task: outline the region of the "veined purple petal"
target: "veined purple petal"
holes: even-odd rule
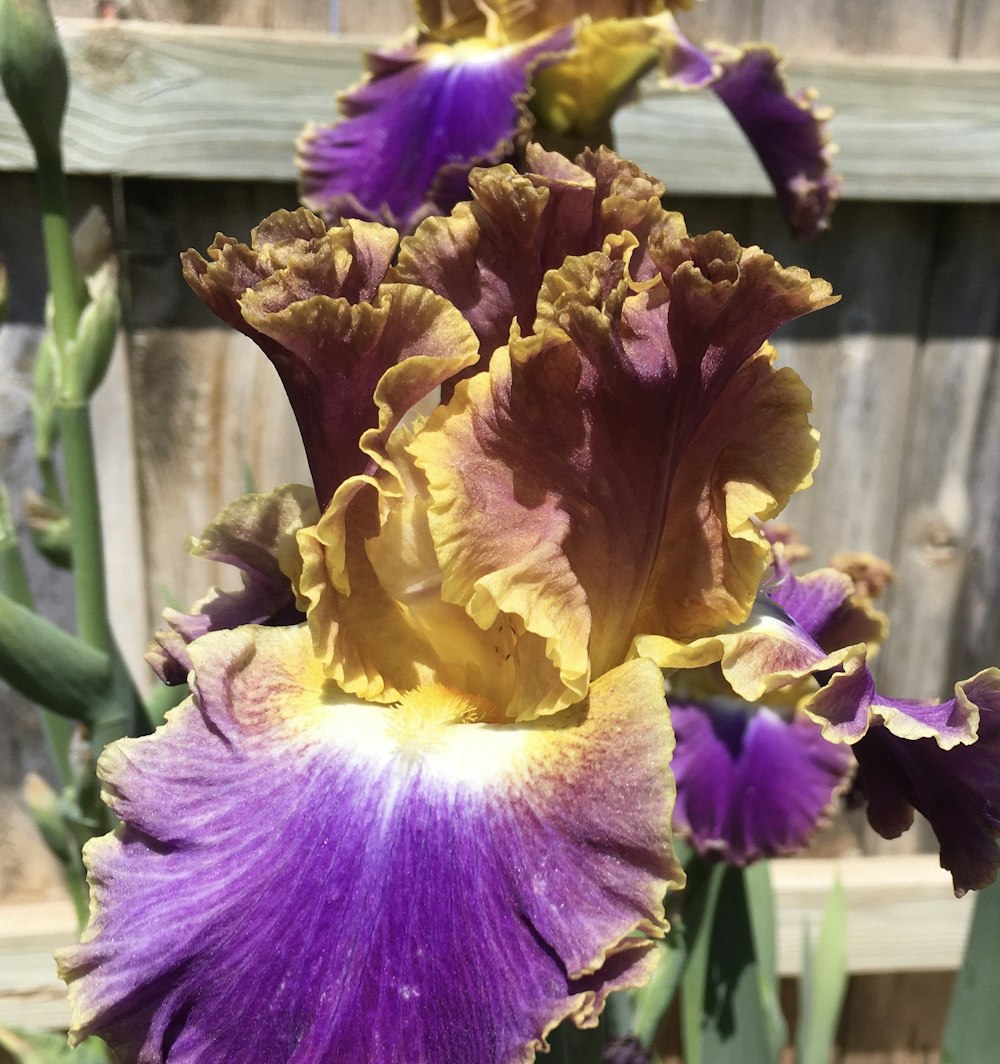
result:
[[[780,70],[780,57],[767,46],[750,46],[738,52],[708,49],[723,70],[711,87],[729,110],[751,143],[775,189],[780,204],[793,234],[810,238],[828,228],[830,216],[839,197],[842,181],[828,172],[833,151],[823,126],[830,114],[813,106],[813,95],[806,90],[790,94]]]
[[[267,494],[250,494],[229,505],[190,546],[190,554],[232,566],[241,572],[242,590],[229,592],[214,588],[186,614],[169,608],[162,614],[170,629],[158,632],[146,659],[162,681],[170,685],[183,683],[192,667],[187,646],[208,632],[231,629],[247,624],[282,625],[298,624],[305,618],[296,607],[290,576],[281,570],[281,559],[289,563],[297,530],[316,521],[320,517],[313,490],[303,485],[286,485]]]
[[[371,77],[341,99],[344,120],[330,126],[307,126],[298,144],[301,200],[333,223],[345,216],[365,217],[411,230],[427,213],[447,213],[459,199],[468,197],[467,174],[476,165],[498,163],[513,154],[515,139],[529,126],[525,104],[533,72],[571,49],[574,27],[567,25],[521,43],[499,48],[406,43],[393,51],[370,56]]]
[[[668,697],[678,743],[673,763],[677,786],[674,826],[690,839],[699,852],[737,865],[801,850],[822,823],[851,775],[852,759],[847,748],[826,742],[816,724],[798,715],[788,722],[767,707],[752,707],[735,699],[680,700]]]
[[[865,735],[871,724],[880,723],[900,738],[911,740],[931,738],[944,750],[976,742],[981,706],[990,706],[1000,698],[1000,670],[987,670],[968,680],[955,684],[955,697],[942,701],[886,698],[877,691],[872,675],[863,657],[853,657],[845,663],[844,671],[834,674],[805,707],[806,712],[822,726],[826,737],[833,742],[855,743]]]
[[[567,1017],[592,1025],[608,991],[644,982],[655,962],[647,936],[662,930],[662,893],[679,874],[669,844],[671,734],[659,670],[649,662],[630,662],[595,683],[586,702],[557,717],[519,727],[464,723],[475,704],[438,685],[422,688],[393,707],[364,704],[329,690],[305,628],[248,628],[209,636],[192,646],[196,691],[154,736],[111,745],[99,763],[108,800],[125,827],[87,847],[95,904],[83,944],[61,952],[60,963],[74,1005],[74,1038],[100,1032],[125,1064],[322,1064],[461,1060],[465,1064],[529,1064],[551,1026]]]
[[[994,695],[990,704],[981,699],[978,742],[944,750],[931,739],[901,739],[884,727],[874,727],[852,748],[858,763],[858,788],[867,800],[867,816],[873,828],[886,838],[895,838],[910,827],[915,808],[929,821],[939,841],[941,865],[952,873],[956,894],[960,896],[970,889],[982,889],[994,881],[1000,861],[1000,852],[996,840],[1000,833],[1000,700]]]

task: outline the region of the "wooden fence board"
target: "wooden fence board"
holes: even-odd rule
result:
[[[878,0],[872,3],[859,3],[855,0],[814,0],[793,4],[783,0],[764,0],[762,36],[782,50],[794,55],[895,54],[910,57],[949,56],[954,54],[956,32],[961,12],[961,0]]]
[[[964,0],[958,38],[958,55],[964,59],[994,59],[1000,55],[1000,9],[994,0]]]
[[[302,34],[130,22],[110,24],[68,20],[63,30],[75,81],[65,131],[67,164],[72,171],[179,177],[293,180],[295,139],[306,120],[328,121],[335,116],[334,95],[359,77],[363,41]],[[885,199],[993,200],[1000,185],[1000,65],[811,60],[789,65],[789,81],[796,85],[815,85],[823,99],[838,111],[832,131],[841,148],[838,163],[848,197]],[[615,123],[620,149],[680,191],[729,195],[770,195],[769,185],[737,128],[711,93],[667,94],[649,80],[639,103],[623,110]],[[0,169],[30,169],[31,156],[6,104],[0,101]]]

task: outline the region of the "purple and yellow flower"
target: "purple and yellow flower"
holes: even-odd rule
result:
[[[661,208],[662,187],[606,150],[569,161],[531,148],[527,175],[506,166],[472,172],[473,199],[402,240],[377,224],[353,222],[329,231],[307,210],[274,214],[255,231],[251,247],[220,237],[207,257],[186,255],[188,281],[219,315],[256,339],[281,374],[304,437],[322,517],[311,514],[312,492],[287,489],[241,501],[212,526],[197,548],[243,569],[243,593],[211,597],[175,625],[162,650],[170,669],[188,667],[193,694],[153,737],[119,741],[98,766],[121,829],[87,848],[94,911],[82,943],[60,955],[74,1010],[73,1038],[100,1033],[125,1063],[331,1060],[529,1062],[558,1021],[593,1024],[609,991],[643,983],[656,960],[651,939],[664,933],[663,894],[682,879],[671,845],[673,737],[658,664],[628,654],[637,635],[707,635],[746,618],[771,552],[758,526],[810,480],[817,453],[806,390],[791,370],[777,369],[766,337],[783,322],[831,302],[829,286],[718,233],[690,237],[680,217]]]
[[[468,174],[474,166],[515,160],[530,135],[595,146],[610,139],[609,120],[645,74],[658,67],[665,86],[676,90],[710,89],[718,96],[749,139],[771,181],[793,233],[810,236],[825,228],[839,194],[839,181],[828,173],[832,151],[824,127],[828,112],[815,107],[810,92],[789,93],[780,70],[780,59],[768,46],[697,46],[682,34],[671,11],[691,4],[666,0],[622,0],[510,3],[451,0],[447,3],[417,3],[419,28],[392,46],[369,55],[366,79],[340,97],[341,122],[306,127],[298,144],[301,201],[335,224],[345,217],[364,217],[411,230],[425,215],[446,213],[468,195]]]
[[[891,574],[887,566],[870,556],[843,556],[833,565],[796,577],[779,542],[771,575],[746,621],[714,635],[674,644],[644,636],[638,648],[677,670],[670,675],[668,697],[677,740],[675,825],[702,852],[738,864],[802,849],[853,781],[854,795],[866,799],[869,822],[883,837],[896,837],[910,826],[916,809],[928,819],[939,841],[942,865],[951,872],[957,894],[986,886],[995,878],[1000,859],[995,840],[1000,830],[1000,671],[990,668],[955,686],[954,698],[939,702],[887,698],[877,690],[868,662],[887,632],[887,620],[872,604]]]

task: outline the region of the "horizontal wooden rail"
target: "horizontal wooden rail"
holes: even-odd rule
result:
[[[771,863],[777,899],[779,971],[784,975],[796,975],[801,967],[803,934],[817,935],[827,894],[836,877],[844,885],[848,906],[849,966],[852,973],[951,970],[960,962],[973,905],[972,895],[957,901],[951,891],[950,877],[938,867],[936,856],[897,856],[785,860]],[[0,906],[0,1023],[47,1028],[65,1027],[69,1019],[64,990],[56,978],[51,952],[75,939],[74,913],[68,900]]]
[[[362,50],[377,43],[369,39],[310,34],[127,21],[65,20],[61,27],[72,70],[73,86],[65,133],[67,163],[71,172],[179,178],[293,180],[293,145],[306,120],[327,121],[335,116],[334,95],[360,77]],[[898,59],[789,62],[788,79],[792,86],[813,86],[837,114],[832,127],[840,149],[836,167],[845,179],[845,195],[855,199],[989,201],[1000,199],[1000,64]],[[726,112],[710,93],[665,93],[649,78],[638,101],[620,113],[615,123],[619,149],[666,181],[675,192],[732,195],[768,194],[768,181]],[[31,154],[4,100],[0,99],[0,170],[30,170]]]

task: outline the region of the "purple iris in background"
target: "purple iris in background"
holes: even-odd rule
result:
[[[802,849],[853,780],[856,795],[866,801],[869,823],[886,838],[896,837],[910,826],[916,809],[928,819],[940,843],[942,865],[951,871],[957,895],[986,886],[994,880],[999,861],[995,838],[1000,832],[1000,671],[990,668],[955,686],[955,696],[941,703],[887,698],[877,691],[867,660],[887,633],[887,620],[872,604],[892,575],[888,566],[869,555],[844,555],[832,565],[796,577],[784,544],[776,542],[771,580],[766,581],[748,620],[717,637],[691,641],[673,659],[682,666],[670,676],[668,698],[678,742],[674,765],[678,788],[674,825],[703,853],[737,865]]]
[[[370,218],[410,231],[425,215],[443,214],[469,196],[467,175],[474,166],[516,160],[528,137],[579,146],[610,143],[609,119],[647,73],[658,67],[664,86],[679,90],[712,89],[748,137],[772,183],[789,226],[796,235],[811,236],[825,228],[839,193],[839,180],[828,174],[831,149],[823,124],[827,116],[807,92],[789,93],[781,74],[779,57],[767,46],[696,46],[681,33],[671,11],[691,3],[649,0],[508,4],[493,0],[480,3],[452,0],[439,4],[418,4],[420,26],[403,40],[368,56],[368,73],[362,82],[339,99],[343,118],[332,125],[308,125],[298,144],[301,201],[334,224],[344,217]]]

